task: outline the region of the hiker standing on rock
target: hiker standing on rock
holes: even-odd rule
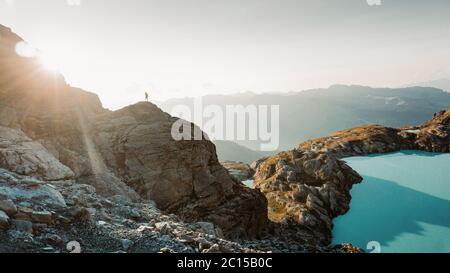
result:
[[[149,95],[146,91],[145,93],[145,101],[148,102],[149,100]]]

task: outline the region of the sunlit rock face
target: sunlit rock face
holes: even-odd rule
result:
[[[39,143],[33,141],[24,134],[23,132],[5,127],[0,127],[0,168],[11,170],[18,174],[38,178],[47,181],[51,181],[72,179],[74,177],[74,173],[66,166],[61,163]]]
[[[373,154],[374,153],[383,153],[415,149],[433,152],[449,152],[450,124],[450,110],[444,110],[435,114],[431,120],[421,125],[401,128],[390,128],[379,125],[368,125],[337,132],[329,136],[308,141],[299,145],[299,149],[310,150],[325,153],[331,153],[340,158],[352,156]]]
[[[104,109],[97,95],[67,85],[62,76],[45,70],[35,58],[19,56],[15,46],[23,40],[6,28],[0,27],[0,126],[21,130],[31,139],[41,144],[54,158],[73,171],[76,182],[94,185],[99,193],[108,196],[120,195],[136,201],[141,198],[154,200],[159,208],[178,214],[188,221],[202,219],[216,223],[230,236],[256,236],[265,230],[268,221],[266,200],[260,192],[248,189],[232,178],[217,160],[215,147],[209,140],[191,141],[174,141],[171,135],[171,129],[174,119],[150,103],[139,103],[114,112]]]
[[[427,151],[432,152],[450,152],[450,110],[446,110],[436,114],[434,118],[430,121],[419,127],[413,129],[419,130],[415,139],[415,144],[418,149]]]
[[[350,199],[350,191],[353,185],[362,181],[360,176],[342,161],[331,155],[309,151],[295,150],[283,152],[275,156],[269,157],[258,165],[254,178],[256,187],[262,191],[268,199],[269,211],[269,216],[272,221],[290,226],[293,229],[297,228],[307,230],[311,239],[309,243],[326,245],[330,244],[333,218],[346,213],[349,209]]]

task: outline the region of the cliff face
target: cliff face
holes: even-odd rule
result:
[[[45,179],[58,176],[56,180],[73,179],[80,183],[92,184],[99,193],[105,196],[121,195],[131,200],[153,200],[160,209],[176,213],[183,219],[191,221],[202,220],[210,221],[221,227],[228,236],[258,236],[267,226],[267,208],[264,196],[259,192],[246,188],[232,178],[218,162],[214,145],[208,140],[174,142],[170,133],[174,119],[150,103],[139,103],[114,112],[109,111],[103,108],[97,95],[69,86],[61,75],[45,72],[35,58],[22,58],[15,53],[15,45],[23,40],[6,28],[0,25],[0,126],[15,130],[17,145],[25,146],[46,155],[44,160],[38,155],[33,155],[38,165],[25,168],[18,167],[7,152],[0,153],[0,167],[24,175]],[[46,172],[41,162],[61,165],[58,172],[51,168]],[[30,157],[16,150],[14,155],[17,160]],[[1,143],[11,148],[0,138]],[[36,174],[47,173],[48,177]],[[2,135],[9,129],[2,129]]]
[[[350,191],[353,185],[362,181],[361,176],[353,170],[344,162],[340,158],[398,151],[406,149],[414,149],[435,152],[449,152],[450,126],[450,110],[435,114],[434,118],[422,125],[397,129],[374,125],[363,126],[335,133],[327,137],[316,139],[300,144],[298,149],[282,153],[254,163],[256,169],[255,180],[256,187],[260,189],[268,199],[269,211],[269,218],[273,221],[283,224],[288,229],[298,230],[309,243],[314,242],[318,244],[329,244],[331,240],[332,223],[334,218],[347,212],[351,200]]]

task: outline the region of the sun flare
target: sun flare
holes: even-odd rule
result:
[[[27,58],[35,58],[39,63],[44,70],[51,72],[57,72],[60,70],[60,66],[59,66],[56,58],[52,58],[51,56],[44,53],[44,52],[40,51],[29,44],[25,42],[22,41],[18,43],[17,44],[15,48],[17,54],[22,57]]]
[[[46,70],[52,72],[57,72],[61,69],[60,68],[56,61],[52,58],[45,54],[42,53],[37,57],[41,66]]]

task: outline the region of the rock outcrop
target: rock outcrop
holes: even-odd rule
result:
[[[414,149],[432,152],[449,152],[450,120],[450,110],[437,113],[431,121],[419,126],[396,129],[384,127],[379,125],[369,125],[338,132],[326,137],[316,139],[300,144],[299,148],[261,160],[252,165],[256,171],[254,178],[256,186],[263,192],[268,200],[269,210],[269,217],[272,221],[280,223],[283,229],[298,229],[297,233],[301,233],[303,238],[308,238],[307,243],[314,242],[318,244],[326,245],[331,242],[332,223],[334,218],[347,212],[351,200],[350,191],[353,185],[362,181],[362,177],[339,158]]]
[[[254,174],[254,170],[250,165],[240,162],[229,161],[221,162],[221,164],[227,169],[230,174],[231,175],[239,181],[251,180]]]
[[[430,121],[416,128],[405,128],[402,132],[406,131],[413,134],[412,139],[414,139],[414,144],[417,149],[432,152],[443,152],[447,153],[450,152],[450,110],[446,110],[435,114],[434,118]]]
[[[263,192],[268,200],[269,210],[269,217],[272,221],[288,226],[305,230],[312,235],[308,243],[326,245],[330,243],[333,219],[338,216],[344,214],[348,211],[350,202],[350,191],[353,185],[362,181],[362,177],[344,163],[332,155],[295,149],[269,158],[259,164],[254,177],[256,186]]]
[[[231,177],[217,159],[215,147],[208,139],[199,140],[175,141],[171,135],[172,126],[176,119],[163,112],[153,104],[143,102],[120,110],[99,116],[96,121],[93,132],[94,141],[107,166],[111,169],[143,198],[153,200],[160,208],[170,212],[175,212],[187,220],[204,219],[217,223],[226,231],[234,235],[243,234],[247,236],[258,235],[267,224],[267,207],[263,195],[245,187]]]
[[[114,112],[103,108],[97,95],[69,86],[60,75],[45,71],[36,59],[22,57],[15,53],[15,46],[23,40],[5,27],[0,26],[0,124],[1,128],[0,145],[0,166],[17,174],[35,177],[45,181],[73,179],[76,183],[93,185],[99,194],[106,196],[122,195],[130,201],[153,200],[160,209],[177,215],[188,221],[209,221],[219,225],[227,236],[259,236],[268,225],[266,200],[260,192],[246,188],[228,174],[218,161],[214,145],[207,139],[196,141],[174,141],[171,135],[171,129],[174,119],[150,103],[139,103]]]
[[[378,125],[368,125],[355,128],[334,133],[329,136],[308,141],[299,145],[299,149],[310,150],[322,153],[330,153],[340,158],[349,156],[366,155],[376,153],[384,153],[393,152],[401,150],[410,150],[414,149],[432,152],[449,152],[450,126],[450,110],[437,112],[432,120],[421,125],[401,128],[389,128]]]

